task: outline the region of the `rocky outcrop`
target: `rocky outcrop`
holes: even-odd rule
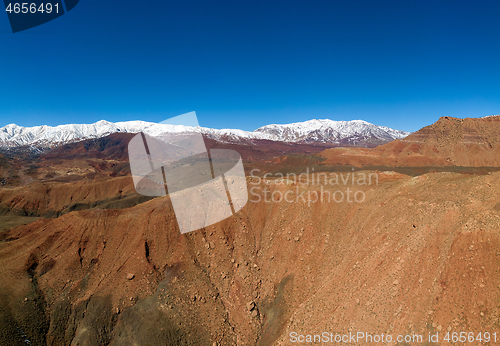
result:
[[[461,166],[484,167],[500,167],[500,115],[483,118],[470,118],[462,119],[450,117],[442,117],[435,124],[425,127],[403,139],[398,139],[372,149],[327,149],[321,155],[327,158],[326,164],[352,164],[360,166],[373,165],[400,166]]]

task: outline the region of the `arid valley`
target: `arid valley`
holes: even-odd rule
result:
[[[441,118],[434,124],[412,134],[374,148],[328,148],[307,144],[288,145],[263,141],[254,145],[226,144],[207,139],[207,147],[234,148],[243,156],[250,202],[234,216],[194,232],[180,235],[169,197],[149,197],[136,194],[127,160],[127,143],[133,135],[119,134],[65,145],[40,153],[4,153],[0,160],[3,181],[0,190],[0,345],[145,345],[290,345],[292,337],[305,339],[317,335],[344,335],[362,333],[393,336],[388,345],[406,345],[415,343],[395,340],[397,335],[422,335],[424,344],[449,344],[442,338],[455,332],[490,333],[500,336],[500,236],[500,116],[477,119]],[[428,341],[429,335],[439,334],[439,342]],[[348,189],[354,193],[349,199],[344,195]],[[370,183],[359,179],[371,175]],[[470,345],[485,344],[475,339]],[[351,344],[371,344],[363,340]]]

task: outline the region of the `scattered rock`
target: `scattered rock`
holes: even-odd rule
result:
[[[129,281],[130,280],[134,279],[135,275],[131,273],[128,273],[126,277]]]
[[[251,301],[247,303],[246,306],[246,307],[248,311],[252,311],[255,307],[255,302]]]

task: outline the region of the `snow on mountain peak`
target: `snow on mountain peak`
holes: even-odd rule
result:
[[[177,125],[162,124],[143,121],[130,121],[113,123],[105,120],[101,120],[92,124],[69,124],[52,127],[47,125],[30,127],[24,127],[12,124],[0,128],[0,147],[32,146],[39,147],[52,147],[61,144],[83,140],[103,137],[110,134],[119,132],[126,133],[134,133],[143,132],[151,136],[165,138],[171,135],[193,132],[203,133],[208,137],[224,142],[250,143],[249,140],[267,140],[288,142],[321,143],[332,143],[354,145],[361,145],[368,141],[387,141],[405,137],[408,133],[374,125],[361,120],[343,121],[335,121],[328,119],[314,119],[309,121],[280,125],[275,124],[264,126],[252,132],[235,129],[215,129]]]
[[[336,121],[328,119],[314,119],[309,121],[280,125],[276,124],[264,126],[254,131],[255,132],[271,134],[279,137],[286,141],[310,143],[316,142],[325,143],[336,143],[354,145],[361,145],[363,142],[370,141],[376,142],[381,141],[389,141],[394,139],[406,137],[409,133],[402,131],[394,130],[387,127],[377,126],[362,120],[340,121]]]

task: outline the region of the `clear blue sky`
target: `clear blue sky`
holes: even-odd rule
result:
[[[295,122],[318,118],[341,120],[359,119],[403,130],[414,131],[437,120],[440,116],[475,117],[500,113],[500,1],[287,1],[270,0],[192,1],[108,1],[82,0],[73,10],[53,22],[12,35],[6,13],[0,14],[0,126],[12,123],[25,126],[73,123],[89,123],[104,119],[111,121],[139,120],[158,121],[190,111],[196,111],[201,126],[252,130],[266,124]]]

